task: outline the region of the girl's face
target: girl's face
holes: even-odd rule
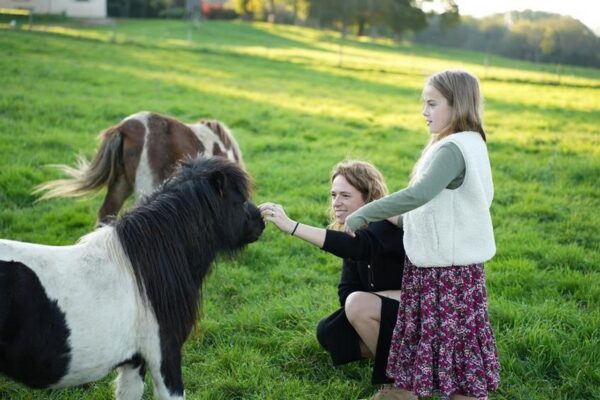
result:
[[[448,103],[447,99],[434,87],[430,85],[425,85],[423,92],[423,116],[425,117],[429,130],[430,134],[437,134],[443,132],[450,124],[452,116],[452,108]]]
[[[331,192],[332,208],[334,212],[335,218],[337,224],[343,225],[347,216],[365,204],[362,194],[341,175],[337,175],[332,181]]]

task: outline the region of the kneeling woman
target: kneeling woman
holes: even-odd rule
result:
[[[324,229],[300,223],[289,218],[280,204],[266,203],[259,207],[264,219],[273,223],[282,231],[309,242],[343,259],[342,271],[338,291],[341,308],[319,322],[317,329],[317,337],[320,343],[330,354],[334,365],[340,365],[367,357],[374,358],[372,382],[376,384],[391,382],[385,375],[391,337],[396,322],[402,279],[404,257],[402,229],[386,220],[372,223],[365,228],[357,231],[354,237],[342,232],[346,217],[363,205],[387,195],[387,187],[381,173],[370,163],[359,161],[346,161],[334,166],[331,177],[331,201],[332,229]]]

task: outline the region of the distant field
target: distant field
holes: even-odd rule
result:
[[[498,253],[486,266],[492,324],[497,338],[502,366],[502,384],[491,400],[579,400],[600,399],[600,89],[600,70],[519,62],[478,53],[381,41],[340,40],[339,34],[296,27],[238,23],[159,21],[119,21],[117,26],[87,26],[66,22],[63,26],[37,23],[33,32],[10,30],[5,22],[0,24],[0,238],[67,245],[92,229],[102,196],[34,203],[33,186],[59,176],[48,164],[73,163],[78,152],[91,158],[97,145],[96,134],[136,111],[151,110],[191,121],[201,118],[216,118],[228,123],[240,143],[248,169],[255,180],[255,203],[271,200],[284,204],[290,216],[308,224],[326,226],[330,167],[343,158],[369,159],[382,170],[391,189],[401,189],[427,137],[419,96],[426,75],[445,68],[465,68],[479,75],[486,100],[486,123],[495,184],[493,213]],[[235,261],[220,262],[204,286],[203,318],[184,349],[184,378],[188,399],[358,399],[372,394],[368,361],[334,369],[313,335],[317,321],[337,307],[336,287],[340,268],[340,260],[270,228]],[[105,399],[112,395],[111,377],[83,388],[55,391],[34,391],[0,378],[0,399]],[[153,398],[148,387],[143,398]]]

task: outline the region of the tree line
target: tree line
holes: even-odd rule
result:
[[[532,61],[600,67],[600,39],[591,30],[576,19],[550,13],[529,11],[500,14],[480,19],[460,16],[459,9],[453,0],[229,0],[225,2],[212,0],[108,0],[109,15],[119,17],[189,17],[190,10],[195,8],[202,11],[207,18],[241,18],[247,20],[269,21],[274,23],[295,24],[338,30],[344,34],[353,34],[359,36],[387,37],[443,46],[464,48]],[[435,2],[439,6],[437,13],[425,12],[422,7],[427,2]]]
[[[427,27],[427,15],[419,5],[424,1],[414,0],[230,0],[236,12],[248,19],[268,20],[273,22],[290,23],[301,23],[324,28],[338,29],[345,33],[349,32],[361,36],[367,35],[400,37],[404,34],[421,30]],[[450,17],[456,19],[458,15],[458,8],[453,0],[435,0],[445,10],[439,15],[444,19]]]
[[[538,62],[579,65],[594,67],[600,67],[600,38],[589,28],[574,18],[551,13],[530,11],[499,14],[480,19],[462,17],[454,23],[449,25],[438,16],[433,15],[428,18],[428,27],[411,35],[411,40],[420,43],[434,44],[439,46],[458,47],[502,55],[508,57]]]

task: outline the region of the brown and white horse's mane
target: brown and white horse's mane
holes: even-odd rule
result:
[[[202,156],[207,158],[215,156],[226,158],[244,167],[241,151],[233,135],[225,124],[217,120],[203,120],[192,124],[184,123],[172,117],[150,112],[140,112],[124,118],[120,123],[101,132],[99,149],[90,163],[83,157],[79,157],[77,166],[55,165],[70,178],[52,181],[38,186],[35,193],[44,192],[40,199],[80,196],[97,191],[106,185],[107,191],[104,202],[98,213],[98,223],[106,223],[117,215],[127,197],[134,193],[138,199],[148,195],[163,181],[171,175],[180,161],[188,157]]]

